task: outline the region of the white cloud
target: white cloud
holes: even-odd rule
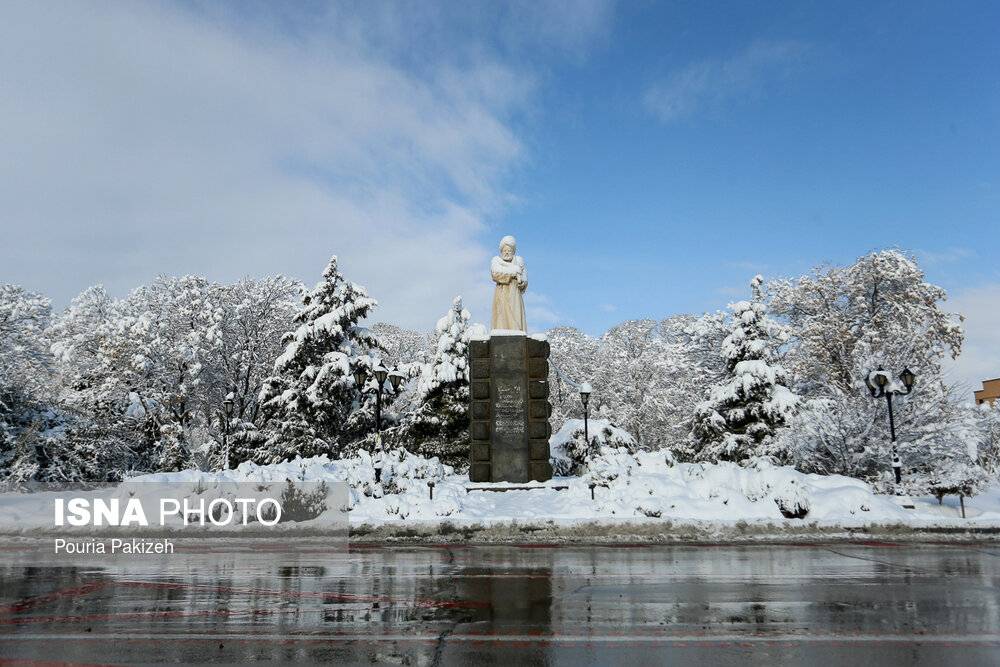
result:
[[[992,284],[955,292],[947,305],[949,311],[964,315],[966,337],[962,352],[958,360],[948,363],[949,379],[960,384],[963,390],[967,392],[969,400],[973,400],[971,391],[980,389],[982,380],[1000,377],[1000,284]]]
[[[345,271],[383,303],[375,318],[429,328],[455,295],[462,293],[477,319],[488,318],[490,284],[486,266],[494,243],[487,222],[504,211],[511,198],[505,177],[523,161],[523,146],[512,128],[512,114],[529,104],[536,83],[530,70],[504,60],[502,52],[451,42],[454,48],[420,54],[407,49],[417,36],[384,26],[408,24],[385,4],[356,16],[336,5],[314,16],[292,18],[237,16],[244,8],[200,8],[213,16],[165,4],[111,3],[7,3],[0,10],[0,215],[2,278],[48,293],[62,303],[91,283],[102,282],[119,294],[160,274],[199,273],[220,281],[278,271],[313,283],[331,254],[338,254]],[[575,27],[564,48],[575,53],[598,28],[601,12]],[[265,5],[263,11],[280,12],[283,5]]]
[[[748,287],[744,285],[745,286],[721,286],[714,289],[713,292],[722,296],[735,299],[748,298],[750,291]]]
[[[614,304],[609,303],[599,304],[599,308],[602,312],[609,313],[613,313],[618,310],[618,306]]]
[[[768,265],[757,261],[749,260],[739,260],[727,262],[728,267],[744,271],[748,271],[757,274],[762,273],[768,270]]]
[[[938,251],[916,250],[915,254],[923,264],[931,265],[948,264],[975,258],[977,255],[976,251],[969,248],[961,247],[952,247]]]
[[[651,84],[645,92],[643,100],[647,109],[663,122],[667,123],[691,116],[707,107],[712,107],[733,98],[759,94],[767,82],[785,75],[799,62],[808,49],[807,45],[794,41],[758,41],[729,59],[708,59],[690,64]]]
[[[524,295],[526,320],[530,331],[542,331],[562,322],[564,318],[553,309],[551,301],[546,295],[529,289]]]

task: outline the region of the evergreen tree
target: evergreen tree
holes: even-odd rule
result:
[[[417,410],[407,417],[403,432],[414,441],[416,452],[426,456],[439,456],[446,464],[465,464],[468,456],[467,431],[469,427],[469,385],[468,346],[470,337],[482,328],[470,324],[471,315],[463,306],[461,297],[456,297],[449,312],[438,321],[435,330],[437,341],[432,360],[423,367],[417,391],[418,405]]]
[[[774,436],[797,405],[798,399],[786,386],[785,370],[775,362],[774,324],[768,319],[761,292],[762,278],[757,275],[752,281],[753,299],[732,304],[732,330],[722,343],[721,348],[727,371],[723,381],[708,390],[707,399],[696,407],[692,434],[698,460],[744,462],[753,457],[766,456],[782,462],[786,458]]]
[[[249,458],[261,463],[289,460],[298,455],[305,457],[323,454],[339,454],[352,438],[360,435],[366,425],[351,415],[366,402],[355,387],[354,372],[363,367],[370,379],[376,362],[369,352],[378,345],[373,336],[359,324],[377,304],[362,287],[350,282],[340,273],[335,255],[323,273],[323,279],[303,297],[303,307],[295,318],[298,328],[285,334],[282,339],[285,349],[275,362],[273,375],[265,380],[259,399],[269,419],[269,432],[263,443],[248,439],[248,443],[258,445],[254,450],[236,448],[233,463]]]
[[[191,453],[184,441],[185,440],[182,428],[178,425],[173,423],[165,423],[159,427],[161,437],[157,444],[160,455],[157,464],[158,470],[170,472],[183,470],[192,467],[192,458]]]

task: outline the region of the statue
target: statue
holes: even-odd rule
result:
[[[527,336],[523,294],[528,284],[524,260],[516,254],[516,240],[506,235],[500,242],[500,253],[491,260],[491,277],[496,284],[492,312],[492,332],[488,338],[478,337],[469,341],[467,364],[469,371],[469,404],[470,482],[500,482],[524,483],[532,480],[543,482],[552,479],[549,442],[552,431],[549,420],[552,412],[548,385],[550,346],[544,337]]]
[[[500,242],[500,255],[493,258],[491,262],[491,276],[496,285],[492,309],[492,329],[527,331],[523,298],[523,293],[527,286],[527,274],[523,258],[516,255],[516,242],[513,236],[507,235]]]

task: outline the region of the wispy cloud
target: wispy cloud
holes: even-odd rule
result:
[[[564,42],[557,42],[541,28],[531,37],[509,25],[523,20],[505,9],[486,5],[453,18],[444,4],[433,9],[405,3],[268,4],[16,3],[0,6],[0,127],[0,263],[6,280],[21,282],[62,302],[91,283],[102,282],[119,295],[158,274],[196,273],[227,281],[248,274],[279,272],[313,282],[332,253],[337,253],[349,277],[367,286],[382,305],[375,316],[409,326],[428,328],[456,294],[463,294],[476,319],[488,319],[490,286],[486,269],[496,238],[486,237],[487,221],[503,213],[511,199],[507,177],[523,163],[526,154],[512,119],[531,105],[537,81],[531,63],[493,33],[517,34],[551,57],[575,57],[607,20],[608,3],[595,0],[574,16]],[[560,8],[535,2],[529,16],[546,17]],[[412,29],[418,21],[436,40]]]
[[[948,310],[964,316],[965,341],[961,355],[957,360],[948,364],[952,379],[960,383],[967,392],[968,401],[972,400],[971,390],[981,388],[979,384],[982,380],[1000,377],[1000,307],[1000,284],[989,284],[983,286],[957,291],[947,303]]]
[[[721,286],[714,289],[713,292],[722,296],[729,298],[738,298],[747,297],[750,292],[749,288],[746,286]]]
[[[757,261],[749,260],[739,260],[727,262],[728,266],[735,269],[756,273],[762,273],[766,271],[769,265]]]
[[[760,94],[768,82],[786,76],[808,51],[808,44],[796,41],[758,41],[729,59],[708,59],[692,63],[669,74],[664,78],[653,83],[646,89],[643,100],[647,109],[663,122],[668,123],[694,115],[706,107],[711,107],[739,96]]]
[[[530,331],[540,331],[562,322],[563,318],[554,310],[550,298],[544,294],[529,290],[524,295],[526,318]]]
[[[921,262],[928,265],[949,264],[975,258],[977,255],[976,251],[969,248],[961,247],[951,247],[945,249],[936,251],[920,250],[915,251],[916,255]]]

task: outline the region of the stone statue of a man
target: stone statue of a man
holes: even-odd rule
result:
[[[516,255],[516,242],[513,236],[505,236],[500,242],[500,255],[493,258],[491,262],[491,276],[496,285],[492,310],[492,329],[527,331],[526,326],[523,293],[527,286],[527,274],[523,258]]]

